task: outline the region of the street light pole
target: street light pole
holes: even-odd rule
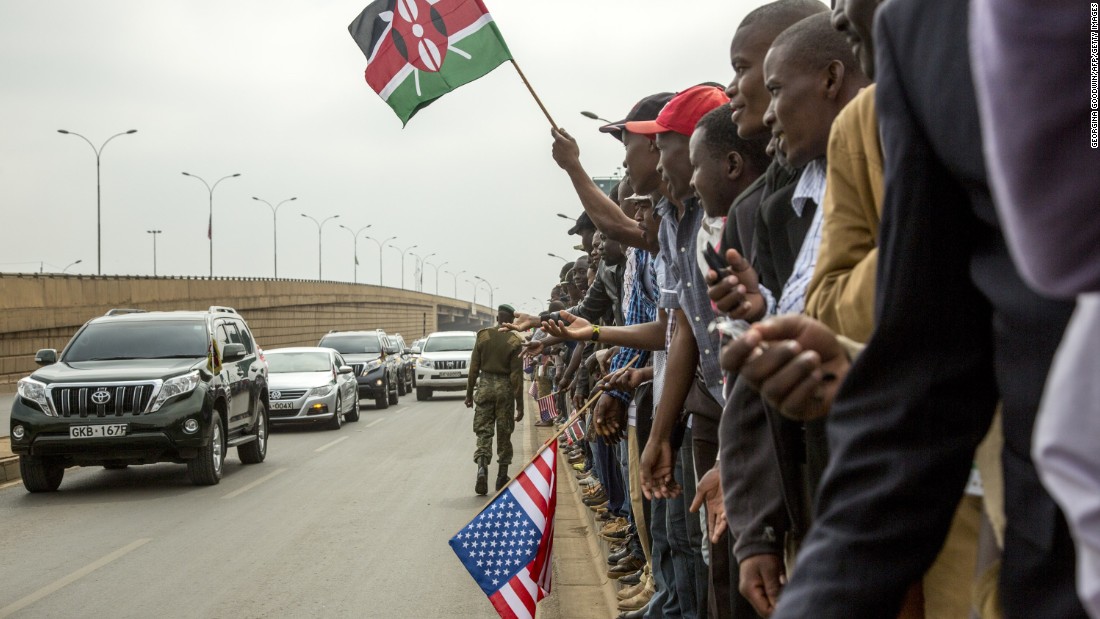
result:
[[[270,202],[253,196],[252,199],[266,204],[271,210],[273,214],[273,277],[277,278],[277,209],[288,202],[297,200],[297,197],[288,198],[280,202],[273,207]]]
[[[490,294],[490,307],[495,307],[494,302],[494,290],[492,286],[489,281],[479,276],[475,275],[474,276],[475,279],[482,283],[484,283],[489,290]]]
[[[433,265],[429,263],[425,263],[433,267],[435,274],[435,293],[437,297],[439,294],[439,272],[441,268],[450,262],[446,261],[438,265]]]
[[[162,234],[162,230],[156,229],[158,230],[147,230],[147,233],[151,234],[153,239],[153,276],[156,277],[157,273],[157,236]]]
[[[376,239],[368,236],[363,238],[365,238],[374,242],[379,245],[379,286],[383,286],[383,268],[382,264],[383,256],[383,249],[386,244],[387,243],[397,238],[397,236],[392,236],[380,242]]]
[[[58,133],[79,137],[89,144],[95,154],[96,160],[97,192],[97,274],[102,276],[101,261],[101,154],[107,143],[117,137],[137,133],[136,129],[130,130],[113,135],[103,142],[98,150],[90,140],[81,134],[61,129]]]
[[[464,282],[469,284],[472,286],[472,290],[473,294],[472,302],[476,307],[477,301],[477,284],[469,279],[464,279]]]
[[[437,252],[433,252],[427,256],[421,257],[417,256],[418,260],[420,264],[419,269],[419,273],[417,289],[418,291],[423,292],[423,284],[424,266],[428,264],[427,261],[428,259],[437,255]],[[412,254],[415,256],[417,254]]]
[[[446,274],[452,275],[454,284],[454,297],[457,301],[458,298],[457,287],[457,280],[458,276],[468,272],[464,270],[456,273],[449,271],[445,271]]]
[[[585,117],[590,119],[602,121],[606,124],[611,124],[612,122],[599,116],[595,113],[590,111],[581,111],[580,114]]]
[[[183,171],[183,175],[194,178],[202,182],[208,190],[209,198],[209,213],[208,228],[209,250],[209,276],[213,278],[213,259],[212,224],[213,193],[216,188],[221,182],[230,178],[235,178],[242,175],[239,173],[228,175],[219,179],[211,186],[206,180],[199,176]]]
[[[363,231],[372,227],[371,223],[365,226],[356,231],[353,231],[346,226],[340,224],[339,227],[346,230],[353,235],[353,240],[354,265],[353,274],[353,282],[358,284],[357,277],[357,269],[359,262],[357,252],[357,243],[359,235]]]
[[[560,256],[553,253],[548,253],[546,254],[550,257],[556,258],[561,260],[565,263],[566,263],[570,262],[565,258]]]
[[[419,246],[414,244],[403,250],[395,245],[391,245],[391,248],[393,248],[401,253],[402,260],[401,265],[401,288],[405,289],[404,283],[405,267],[405,256],[408,251]]]
[[[322,233],[323,225],[332,219],[339,218],[339,215],[330,216],[320,221],[310,216],[303,213],[299,213],[303,217],[309,219],[317,225],[318,229],[318,280],[322,281]]]
[[[62,273],[66,273],[68,268],[69,268],[75,265],[82,263],[82,259],[79,259],[73,262],[72,262],[67,265],[62,269]]]

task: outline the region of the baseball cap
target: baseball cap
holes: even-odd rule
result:
[[[610,134],[621,142],[623,128],[629,122],[651,120],[656,119],[662,108],[674,97],[675,93],[663,92],[648,96],[637,102],[624,119],[600,127],[598,131]]]
[[[573,227],[570,228],[567,233],[569,235],[579,234],[581,230],[590,229],[596,230],[596,227],[591,219],[586,212],[582,212],[580,216],[577,217],[576,222]]]
[[[666,132],[675,132],[683,135],[690,136],[699,120],[709,112],[729,102],[729,98],[722,88],[706,84],[701,84],[685,90],[675,96],[667,103],[654,120],[636,120],[625,123],[624,128],[630,132],[646,135],[653,135]]]

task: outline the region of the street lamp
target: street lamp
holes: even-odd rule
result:
[[[264,203],[271,209],[273,216],[273,267],[274,273],[273,277],[277,278],[277,210],[283,205],[288,202],[297,200],[297,197],[288,198],[280,202],[274,206],[269,202],[254,196],[251,199]]]
[[[199,176],[183,171],[183,175],[194,178],[202,182],[208,190],[209,198],[209,213],[208,228],[209,250],[209,276],[213,278],[212,225],[213,192],[221,181],[231,178],[235,178],[242,175],[237,173],[226,176],[219,179],[211,186],[206,180]]]
[[[472,286],[472,290],[473,294],[472,302],[476,307],[477,301],[477,285],[473,281],[464,278],[464,282],[469,284]]]
[[[439,272],[441,268],[450,262],[446,261],[438,265],[434,265],[430,263],[425,262],[428,266],[432,266],[434,270],[435,274],[435,293],[438,297],[439,293]]]
[[[101,184],[100,167],[101,154],[107,143],[117,137],[137,133],[136,129],[129,130],[112,136],[105,140],[97,150],[90,140],[81,134],[62,129],[57,131],[62,134],[75,136],[80,138],[87,142],[94,152],[96,157],[97,195],[97,274],[102,276],[101,263]]]
[[[464,270],[456,273],[449,271],[445,271],[446,274],[452,275],[454,283],[454,298],[458,300],[457,285],[457,280],[458,276],[468,272]]]
[[[590,119],[602,121],[606,124],[611,124],[612,122],[599,116],[595,113],[590,111],[581,111],[580,114],[585,117]]]
[[[365,238],[374,242],[379,245],[379,286],[383,286],[383,272],[382,268],[383,252],[383,248],[385,244],[397,238],[397,236],[392,236],[381,242],[371,237],[368,236],[363,238]]]
[[[66,273],[68,268],[69,268],[75,265],[82,263],[82,259],[79,259],[73,262],[72,262],[67,265],[62,269],[62,273]]]
[[[417,259],[419,265],[418,268],[419,273],[416,291],[423,292],[423,277],[424,267],[428,259],[437,255],[437,251],[422,257],[415,253],[411,252],[409,253]]]
[[[553,253],[548,253],[546,254],[550,257],[556,258],[561,260],[565,263],[566,263],[570,262],[565,258],[560,256]]]
[[[558,213],[557,216],[564,219],[575,222],[577,218],[569,216],[562,213]]]
[[[494,289],[488,280],[476,275],[474,275],[475,280],[477,280],[482,283],[484,283],[489,290],[490,294],[490,307],[495,307],[494,300]]]
[[[159,230],[147,230],[147,233],[151,234],[153,239],[153,276],[156,277],[157,273],[157,236],[161,234],[164,231],[157,229]]]
[[[414,244],[414,245],[408,247],[403,250],[395,245],[391,245],[390,247],[400,252],[402,257],[401,268],[401,288],[405,289],[404,283],[405,267],[405,256],[408,251],[419,246]]]
[[[363,231],[372,227],[371,223],[365,226],[356,231],[353,231],[346,226],[340,224],[338,227],[346,230],[353,235],[353,250],[354,258],[353,279],[354,283],[358,283],[357,278],[357,268],[359,263],[357,253],[357,243],[359,235]]]
[[[332,219],[339,218],[339,215],[330,216],[320,221],[310,216],[303,213],[299,214],[304,218],[310,219],[317,225],[318,229],[318,277],[319,281],[322,280],[322,230],[325,223]]]

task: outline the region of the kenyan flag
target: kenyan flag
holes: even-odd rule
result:
[[[447,93],[488,73],[505,61],[511,60],[511,55],[492,18],[481,0],[375,0],[349,26],[349,31],[367,58],[366,81],[391,107],[404,124],[421,109]]]

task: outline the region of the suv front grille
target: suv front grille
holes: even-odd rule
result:
[[[466,369],[467,365],[467,361],[463,360],[449,360],[445,361],[434,361],[434,369],[439,370],[443,370]]]
[[[272,389],[269,393],[269,399],[273,401],[286,400],[295,400],[303,396],[308,391],[305,389],[277,389],[279,390]]]
[[[54,407],[59,417],[98,417],[132,415],[140,415],[147,409],[154,391],[154,384],[117,385],[58,387],[52,388],[51,394]]]

